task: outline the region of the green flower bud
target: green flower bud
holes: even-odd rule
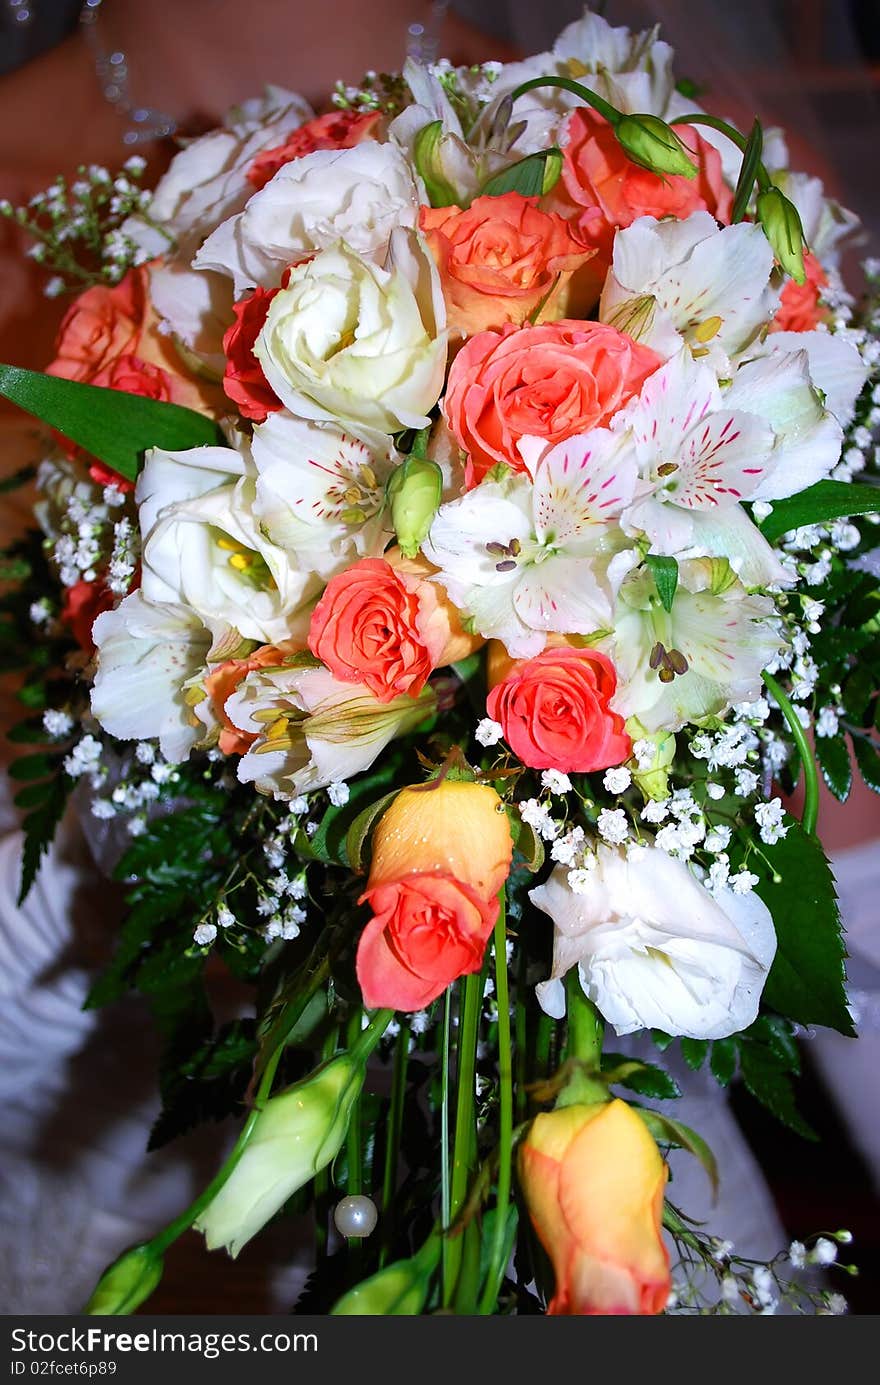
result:
[[[289,1198],[335,1158],[345,1139],[353,1105],[361,1090],[364,1073],[362,1064],[343,1053],[270,1100],[258,1117],[244,1151],[226,1181],[194,1224],[204,1234],[209,1251],[224,1246],[233,1259]]]
[[[341,1297],[331,1310],[331,1315],[417,1315],[421,1313],[427,1298],[431,1278],[440,1257],[440,1237],[435,1231],[413,1257],[395,1262],[360,1283]]]
[[[626,724],[626,729],[633,742],[640,740],[647,740],[653,745],[654,752],[651,762],[646,768],[640,769],[637,764],[631,769],[633,780],[646,799],[664,800],[669,794],[668,771],[675,757],[676,747],[675,735],[667,732],[649,733],[637,718],[631,717]]]
[[[441,119],[424,126],[416,135],[413,145],[413,159],[417,170],[424,183],[432,206],[439,207],[454,205],[459,198],[455,188],[445,175],[442,158],[444,140],[448,138]]]
[[[630,159],[646,169],[658,174],[679,175],[691,178],[696,176],[697,168],[686,147],[671,126],[657,116],[640,114],[622,116],[615,128],[616,137]]]
[[[132,1247],[126,1251],[103,1272],[83,1311],[86,1315],[101,1316],[126,1315],[135,1311],[153,1292],[161,1281],[164,1267],[162,1257],[155,1252],[148,1243]]]
[[[442,494],[442,472],[437,463],[411,455],[392,472],[387,484],[386,493],[390,506],[391,518],[401,551],[406,558],[414,559],[427,535],[440,503]]]
[[[781,266],[799,285],[806,281],[803,257],[804,247],[804,235],[802,223],[797,209],[778,187],[772,185],[757,196],[757,216]]]

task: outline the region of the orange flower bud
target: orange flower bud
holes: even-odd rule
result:
[[[660,1234],[667,1169],[656,1144],[639,1115],[620,1099],[604,1103],[563,1107],[536,1117],[520,1152],[520,1176],[533,1225],[554,1266],[557,1288],[548,1312],[571,1315],[651,1315],[663,1311],[670,1291],[669,1257]]]

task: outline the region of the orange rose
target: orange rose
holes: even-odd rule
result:
[[[441,655],[444,642],[443,623],[434,621],[438,601],[431,584],[423,583],[397,571],[384,559],[363,559],[330,580],[311,617],[308,648],[342,681],[364,684],[381,702],[389,702],[402,694],[418,695]]]
[[[456,663],[472,654],[485,643],[483,636],[467,633],[462,626],[460,613],[441,586],[430,579],[438,570],[421,553],[411,559],[405,558],[396,546],[385,553],[384,558],[395,570],[415,582],[415,589],[431,632],[430,639],[431,647],[437,650],[436,667],[440,668]]]
[[[502,461],[519,473],[527,470],[516,445],[524,435],[544,439],[548,446],[607,423],[661,364],[660,356],[609,325],[588,321],[564,320],[533,327],[506,327],[498,332],[483,332],[468,340],[451,366],[443,409],[450,429],[467,456],[467,485],[477,484],[494,465]]]
[[[537,199],[512,192],[503,195],[477,197],[466,211],[457,207],[421,208],[420,224],[440,272],[450,328],[468,335],[509,323],[521,326],[541,304],[541,320],[548,321],[566,315],[571,277],[595,252],[578,240],[562,216],[538,210]]]
[[[622,719],[609,705],[617,686],[616,672],[609,657],[592,648],[547,648],[536,657],[516,663],[492,689],[487,700],[487,714],[503,727],[505,739],[522,763],[532,768],[588,773],[618,765],[630,756],[632,747]]]
[[[693,179],[680,175],[659,175],[631,161],[615,136],[609,123],[595,111],[582,106],[572,113],[567,122],[562,179],[565,191],[578,212],[578,231],[585,242],[596,247],[599,255],[591,267],[600,284],[610,265],[613,237],[617,229],[630,226],[639,216],[686,218],[698,210],[708,210],[722,223],[729,223],[733,197],[723,180],[721,159],[717,150],[688,125],[674,128],[698,165],[698,173]]]
[[[333,111],[305,123],[290,133],[282,145],[263,151],[257,155],[247,170],[247,178],[257,191],[262,189],[284,165],[315,151],[351,148],[369,136],[381,117],[379,112],[358,113],[349,111]]]
[[[648,1315],[663,1312],[671,1285],[668,1254],[662,1240],[661,1222],[667,1170],[656,1144],[639,1115],[620,1099],[606,1103],[561,1107],[537,1117],[520,1149],[520,1178],[535,1231],[553,1263],[557,1288],[548,1312],[569,1315]]]
[[[820,301],[822,289],[828,284],[828,277],[821,264],[811,252],[806,251],[803,256],[806,279],[801,286],[794,279],[788,278],[782,290],[780,305],[775,317],[769,328],[770,332],[779,331],[805,332],[814,330],[824,322],[830,321],[832,314]]]
[[[244,659],[229,659],[215,667],[206,677],[204,681],[206,691],[211,700],[214,713],[222,727],[218,742],[219,749],[226,755],[246,753],[257,736],[239,728],[232,723],[225,710],[225,704],[244,678],[255,669],[280,665],[285,657],[293,650],[268,645],[259,647]]]
[[[430,1003],[457,977],[480,970],[487,940],[498,916],[498,893],[508,874],[513,849],[508,820],[501,800],[492,788],[470,782],[444,780],[402,791],[382,817],[374,833],[368,886],[360,902],[368,903],[374,914],[361,936],[357,953],[357,973],[365,1006],[415,1011]]]

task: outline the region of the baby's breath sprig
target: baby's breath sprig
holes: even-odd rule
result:
[[[379,112],[389,117],[395,116],[412,103],[412,95],[402,75],[398,73],[378,73],[369,70],[364,76],[359,87],[351,86],[340,80],[335,85],[332,101],[336,108],[364,113]]]
[[[152,194],[138,185],[147,163],[138,155],[129,158],[115,177],[101,165],[78,166],[76,178],[70,182],[60,174],[46,191],[37,193],[25,206],[14,207],[9,201],[0,201],[0,215],[16,223],[34,241],[27,254],[52,274],[43,291],[51,298],[100,283],[116,284],[135,261],[138,247],[121,229],[128,216],[144,215]]]

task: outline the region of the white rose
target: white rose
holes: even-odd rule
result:
[[[148,209],[148,221],[137,216],[128,218],[120,229],[138,245],[142,261],[167,252],[172,241],[191,254],[206,235],[245,204],[253,189],[246,172],[257,154],[283,143],[288,134],[315,114],[300,95],[269,86],[263,99],[232,110],[227,117],[226,125],[190,142],[174,159],[156,187]]]
[[[194,609],[207,625],[230,624],[245,638],[271,644],[304,635],[308,627],[308,603],[320,591],[320,581],[299,570],[283,550],[265,539],[253,511],[255,480],[252,464],[232,448],[208,447],[172,453],[154,449],[149,453],[136,490],[142,534],[142,592],[149,601],[181,603]]]
[[[383,704],[360,684],[339,681],[324,667],[302,656],[286,667],[257,669],[248,675],[225,702],[225,712],[234,726],[257,737],[250,750],[240,760],[237,773],[241,782],[253,782],[259,792],[285,800],[337,782],[344,782],[369,768],[392,738],[410,732],[436,708],[435,694],[428,686],[415,698],[405,694]]]
[[[263,424],[253,428],[252,453],[257,473],[254,513],[266,538],[294,556],[301,570],[319,573],[325,580],[359,557],[380,556],[394,535],[385,501],[385,483],[399,459],[388,436],[379,435],[371,445],[351,437],[334,424],[309,421],[280,410],[270,414]]]
[[[645,847],[629,853],[599,844],[595,868],[588,874],[583,892],[574,893],[567,882],[568,868],[558,865],[545,884],[530,892],[531,901],[554,920],[555,930],[551,980],[538,986],[539,1001],[547,1013],[560,1018],[566,1008],[562,978],[576,964],[584,991],[619,1035],[654,1026],[672,1035],[716,1039],[741,1031],[754,1021],[777,944],[770,911],[755,894],[738,895],[728,888],[711,895],[683,863],[655,847]]]
[[[270,386],[292,413],[318,420],[342,421],[359,435],[428,426],[428,412],[438,400],[444,383],[447,348],[444,307],[437,270],[418,234],[399,228],[392,233],[390,254],[384,269],[368,261],[342,242],[317,254],[311,262],[293,268],[288,287],[277,292],[254,348]]]
[[[286,267],[342,240],[360,255],[382,264],[387,254],[392,231],[398,226],[415,227],[418,219],[419,199],[412,168],[397,145],[367,140],[350,149],[317,151],[284,165],[264,188],[251,197],[244,211],[221,224],[195,256],[194,268],[214,270],[233,277],[235,297],[256,286],[270,288],[279,285]]]
[[[126,597],[116,609],[99,614],[93,626],[93,636],[98,652],[98,665],[91,697],[92,714],[108,733],[122,740],[158,738],[163,756],[174,763],[186,759],[201,731],[186,700],[187,685],[203,673],[211,642],[211,634],[195,614],[183,606],[172,604],[153,605],[138,590]]]

